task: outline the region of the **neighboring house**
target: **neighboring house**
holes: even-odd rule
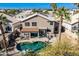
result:
[[[74,32],[78,32],[79,28],[79,22],[75,22],[77,23],[73,23],[72,26],[72,31]]]
[[[73,14],[75,13],[71,14],[71,21],[65,21],[64,20],[63,25],[66,29],[66,30],[70,31],[68,33],[72,36],[72,37],[77,38],[77,36],[76,32],[78,32],[79,27],[78,23],[79,25],[79,13],[75,14]],[[69,33],[70,32],[72,33]],[[71,34],[72,34],[73,35],[71,35]]]
[[[71,20],[69,21],[64,21],[63,26],[65,26],[65,28],[71,31],[79,30],[78,29],[79,17],[79,13],[71,15]]]
[[[24,11],[23,11],[20,13],[14,16],[14,18],[18,19],[22,19],[27,17],[28,16],[32,14],[32,10],[26,10]]]
[[[21,33],[22,31],[23,35],[25,35],[27,37],[38,37],[36,36],[40,37],[44,37],[47,36],[48,31],[52,33],[51,34],[53,33],[53,28],[54,30],[53,25],[55,26],[57,22],[55,20],[52,16],[52,18],[50,17],[48,17],[39,13],[35,13],[35,14],[29,16],[21,20],[21,22],[17,23],[14,24],[15,28],[19,27],[20,25],[22,28]]]
[[[73,32],[78,32],[79,26],[79,13],[75,14],[74,14],[72,18],[73,20],[72,24],[72,28]]]
[[[3,26],[5,32],[13,32],[14,28],[13,23],[15,23],[19,21],[14,18],[8,15],[3,13],[0,13],[0,15],[3,14],[3,17],[4,15],[7,19],[8,20],[6,25]],[[1,29],[0,31],[1,32]],[[1,34],[2,33],[0,33],[0,34]]]
[[[4,14],[5,13],[0,13],[0,15],[3,14],[3,16],[5,16],[7,19],[8,20],[6,25],[3,25],[4,31],[7,32],[12,32],[12,22],[10,21],[11,19],[12,18],[8,15]]]

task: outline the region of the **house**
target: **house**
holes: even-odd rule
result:
[[[75,22],[77,23],[73,23],[72,26],[72,31],[75,32],[79,32],[79,22]]]
[[[32,14],[33,14],[32,10],[23,10],[23,11],[13,17],[13,18],[20,19],[26,18],[28,16]]]
[[[74,27],[76,31],[78,28],[79,17],[79,13],[78,13],[76,14],[71,15],[70,19],[71,17],[70,21],[64,21],[63,26],[65,26],[65,28],[71,31],[74,31]]]
[[[4,14],[2,15],[5,16],[7,19],[7,24],[3,26],[5,32],[13,32],[14,28],[13,23],[15,23],[19,21],[19,20],[16,19],[8,15],[3,13],[0,13],[0,15]],[[0,33],[1,35],[1,31],[0,29]]]
[[[11,18],[10,16],[3,13],[0,13],[0,15],[2,15],[8,19],[6,20],[8,20],[6,25],[3,25],[3,28],[5,32],[11,32],[12,30],[12,24],[11,20],[10,22]],[[1,32],[1,29],[0,31]],[[2,33],[0,33],[0,34],[1,34]]]
[[[68,34],[69,32],[69,35],[75,39],[79,38],[78,37],[77,34],[79,27],[78,23],[79,25],[79,13],[75,14],[74,15],[74,11],[72,15],[71,13],[71,20],[69,21],[65,21],[64,20],[63,25],[67,31]]]
[[[74,14],[72,18],[73,19],[74,19],[72,24],[72,28],[73,32],[78,32],[79,28],[79,13],[75,14]]]
[[[52,29],[54,29],[53,26],[57,25],[55,24],[59,22],[55,21],[56,20],[52,17],[53,18],[49,17],[48,17],[39,13],[34,13],[36,14],[33,14],[21,20],[22,21],[18,23],[14,23],[15,28],[19,28],[18,27],[20,28],[21,26],[22,30],[21,31],[24,36],[32,38],[30,37],[38,37],[36,36],[41,37],[46,37],[49,31],[50,32],[52,36],[54,30]]]

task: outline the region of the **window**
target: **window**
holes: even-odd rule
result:
[[[71,28],[74,30],[76,30],[78,28],[75,26]]]
[[[20,17],[25,18],[23,16]]]
[[[37,26],[37,22],[32,22],[32,26]]]
[[[31,38],[37,37],[38,35],[38,33],[36,32],[32,32],[31,34]]]
[[[18,16],[19,18],[21,17],[19,16]]]
[[[30,26],[30,24],[31,23],[27,22],[26,21],[25,26]]]
[[[50,22],[50,25],[53,25],[53,22]]]

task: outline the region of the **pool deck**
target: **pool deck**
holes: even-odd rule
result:
[[[44,37],[42,38],[36,38],[24,39],[17,38],[16,42],[18,43],[23,42],[34,42],[38,41],[47,42],[54,42],[56,39],[56,37],[54,37],[49,40],[48,38]]]
[[[25,39],[17,38],[16,40],[17,44],[15,45],[14,49],[8,51],[8,54],[11,56],[21,56],[21,52],[16,49],[16,45],[19,43],[24,42],[34,42],[38,41],[47,42],[52,42],[52,43],[56,41],[56,37],[54,37],[49,40],[48,38],[44,37],[42,38],[35,38]],[[2,55],[5,56],[5,52],[2,52]],[[1,54],[1,53],[0,52],[0,54]]]
[[[44,37],[45,38],[32,38],[28,40],[27,39],[25,40],[21,40],[20,38],[16,38],[18,39],[17,42],[17,43],[26,42],[34,42],[38,41],[47,42],[55,42],[56,40],[56,38],[54,36],[50,41],[48,38]],[[16,49],[16,45],[14,49],[14,50],[8,52],[9,55],[14,56],[21,56],[21,52]],[[19,41],[19,39],[20,39],[20,40]]]

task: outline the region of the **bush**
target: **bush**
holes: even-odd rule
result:
[[[79,56],[79,51],[77,46],[72,46],[72,44],[68,41],[64,41],[60,42],[56,42],[56,43],[52,45],[49,43],[49,45],[43,49],[39,51],[38,55],[41,56]]]

